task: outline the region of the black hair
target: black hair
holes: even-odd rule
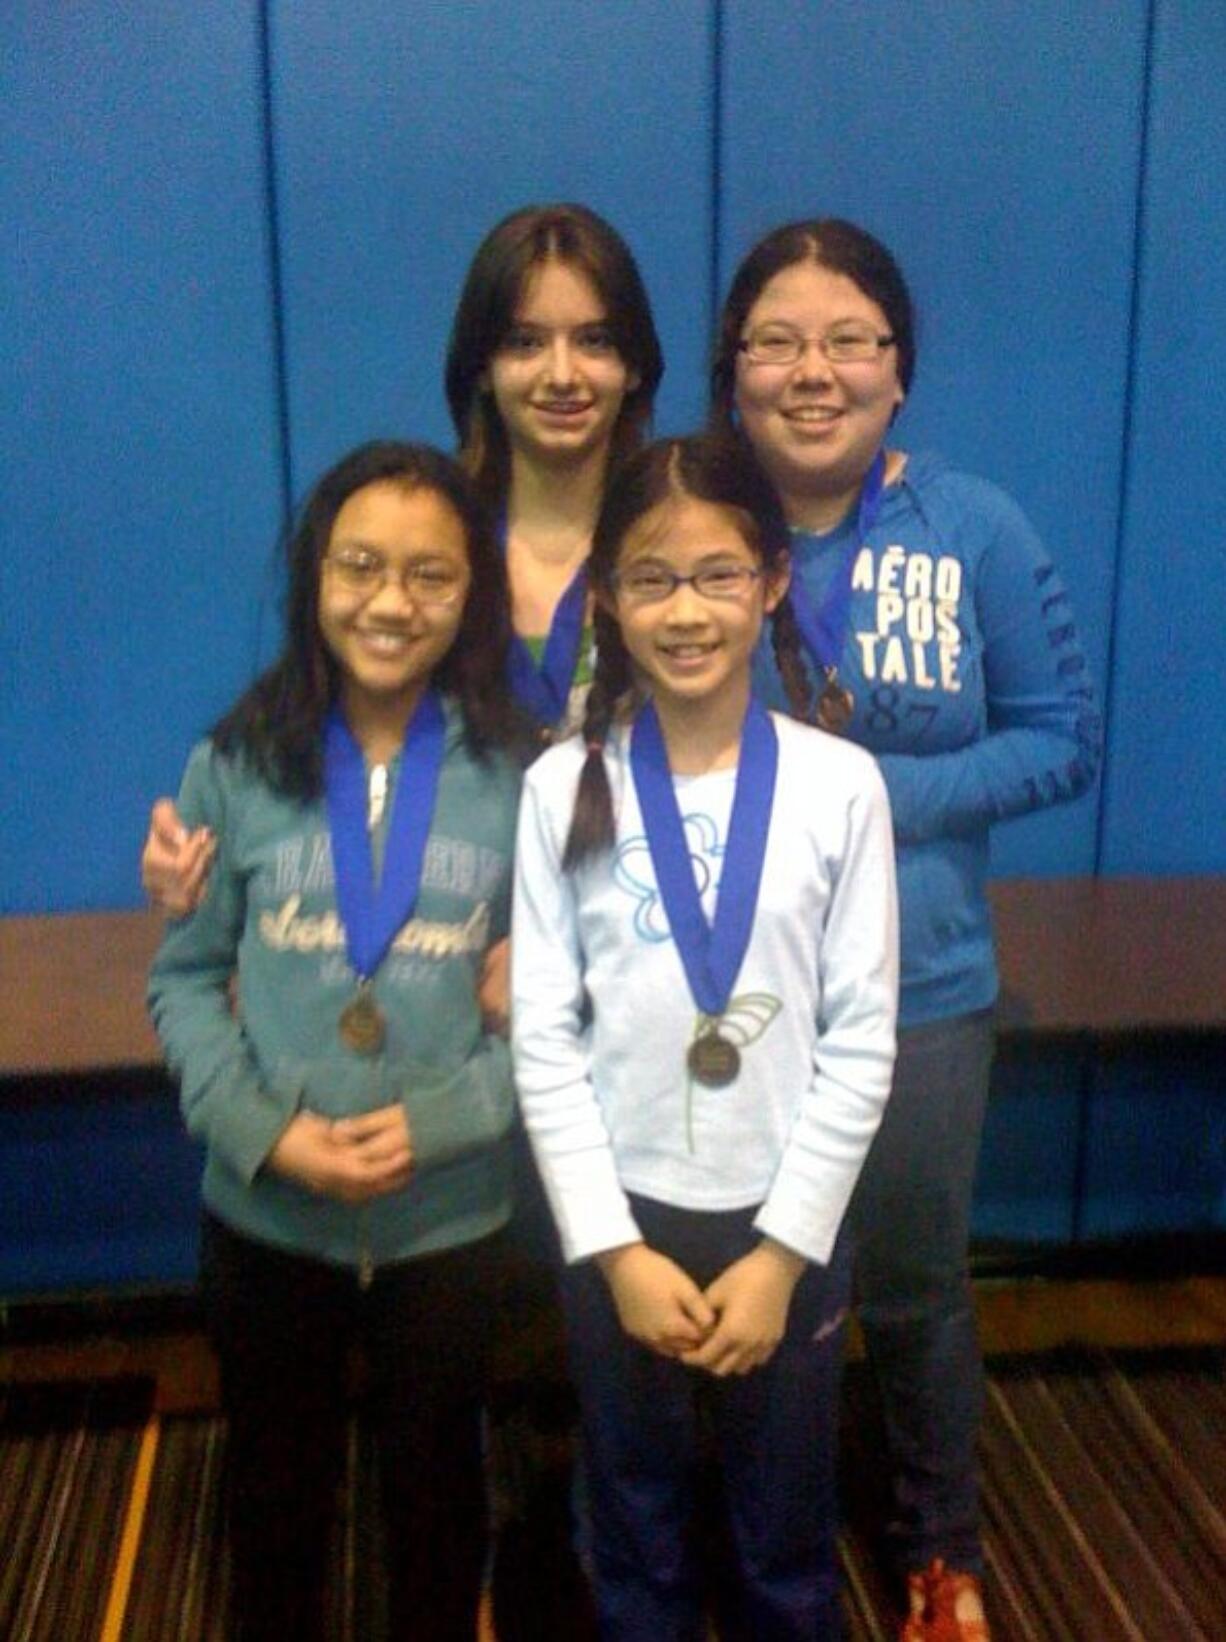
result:
[[[764,237],[744,258],[734,276],[720,317],[711,369],[711,426],[726,433],[733,429],[737,353],[746,319],[767,284],[778,274],[794,265],[810,262],[851,279],[883,312],[895,343],[899,380],[905,395],[910,389],[916,362],[915,314],[910,293],[901,270],[887,247],[864,229],[840,218],[816,218],[785,224]]]
[[[617,621],[611,612],[618,555],[629,531],[651,510],[672,498],[689,498],[727,508],[736,515],[746,541],[768,575],[785,572],[790,558],[790,532],[776,491],[746,446],[716,434],[656,441],[631,457],[612,475],[594,533],[588,576],[596,595],[596,663],[581,732],[587,748],[563,859],[565,871],[611,846],[615,835],[612,801],[604,759],[604,745],[620,705],[633,681],[630,659]],[[793,714],[801,719],[808,716],[811,692],[802,656],[802,640],[790,603],[785,594],[770,616],[776,659]]]
[[[318,609],[321,566],[338,512],[351,495],[376,482],[436,492],[454,509],[464,528],[471,575],[460,624],[453,644],[434,672],[435,683],[458,697],[469,742],[477,753],[515,739],[517,727],[508,703],[503,671],[510,634],[509,602],[504,560],[473,484],[456,461],[427,445],[378,440],[353,450],[326,472],[312,489],[284,543],[287,570],[286,639],[281,656],[250,687],[210,732],[214,743],[224,753],[243,752],[263,778],[278,791],[306,800],[319,796],[323,782],[323,724],[339,688],[338,667],[320,632]]]
[[[509,480],[509,454],[504,426],[484,379],[492,359],[510,331],[529,276],[551,258],[573,268],[588,278],[601,302],[617,352],[638,381],[627,391],[613,432],[611,455],[614,463],[639,446],[647,430],[664,364],[646,289],[630,249],[609,223],[582,205],[561,203],[521,208],[498,223],[479,245],[468,271],[453,320],[445,367],[445,388],[464,466],[472,473],[487,505],[497,513],[504,507]]]

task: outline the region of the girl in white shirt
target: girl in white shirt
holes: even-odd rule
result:
[[[767,615],[796,716],[806,715],[808,690],[788,594],[788,531],[773,492],[742,453],[710,438],[655,443],[614,474],[595,532],[589,571],[596,598],[597,664],[581,736],[549,750],[528,774],[520,820],[512,943],[514,1051],[523,1112],[565,1252],[572,1363],[583,1413],[598,1608],[603,1637],[658,1642],[702,1636],[702,1601],[690,1547],[690,1489],[704,1404],[716,1434],[737,1561],[735,1635],[808,1638],[838,1635],[833,1462],[839,1340],[849,1281],[839,1226],[890,1086],[897,984],[896,917],[888,801],[871,757],[821,731],[767,713],[752,699],[750,661]]]

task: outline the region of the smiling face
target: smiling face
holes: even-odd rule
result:
[[[538,265],[527,278],[512,324],[490,362],[484,382],[494,399],[513,457],[545,463],[606,456],[626,396],[638,383],[614,345],[603,304],[590,280],[578,269],[553,257]]]
[[[884,311],[851,279],[810,260],[789,265],[767,282],[746,316],[742,336],[769,322],[783,323],[809,339],[801,359],[787,365],[753,363],[741,352],[736,361],[735,405],[744,432],[781,495],[792,524],[830,529],[852,504],[905,392],[898,377],[897,349],[887,345],[871,360],[831,364],[814,341],[847,320],[866,321],[882,336],[891,332]]]
[[[787,586],[786,572],[772,578],[759,574],[732,598],[710,598],[685,581],[663,599],[643,601],[634,596],[631,572],[655,568],[689,577],[698,572],[745,567],[761,572],[761,560],[747,539],[746,524],[735,509],[681,495],[667,499],[641,516],[625,535],[616,563],[616,590],[610,606],[619,623],[625,647],[658,704],[691,707],[700,703],[713,708],[748,700],[751,660],[765,616],[777,605]]]
[[[342,697],[351,726],[361,741],[366,725],[397,734],[404,726],[436,667],[450,649],[460,626],[471,576],[465,525],[444,495],[423,485],[410,488],[380,480],[354,491],[337,512],[320,570],[318,609],[319,630],[340,671]],[[354,571],[338,561],[381,563],[386,573],[369,588],[354,587]],[[426,597],[405,590],[410,571],[426,591]],[[458,594],[448,603],[432,602],[439,588]]]

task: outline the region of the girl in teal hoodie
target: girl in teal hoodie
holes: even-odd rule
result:
[[[329,1538],[345,1447],[348,1348],[360,1340],[368,1362],[388,1547],[392,1634],[471,1642],[486,1536],[480,1417],[492,1283],[511,1202],[508,1135],[513,1101],[506,1044],[485,1031],[476,990],[485,952],[506,933],[518,776],[503,678],[509,629],[504,563],[466,478],[451,460],[423,446],[378,442],[348,455],[318,483],[289,542],[288,634],[283,654],[192,753],[178,800],[184,820],[214,832],[218,855],[200,908],[168,929],[152,971],[149,1006],[181,1089],[186,1124],[206,1145],[201,1281],[229,1425],[231,1534],[236,1614],[243,1638],[322,1637]]]

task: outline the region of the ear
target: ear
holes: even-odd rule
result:
[[[592,601],[605,614],[615,621],[619,620],[615,596],[604,587],[594,586],[592,590]]]
[[[773,614],[787,593],[791,579],[791,564],[789,558],[776,570],[767,574],[765,581],[764,605],[766,614]]]
[[[628,395],[632,394],[638,390],[642,383],[642,379],[640,373],[633,369],[628,369],[624,393]]]
[[[890,417],[890,426],[894,423],[899,415],[905,403],[907,395],[906,390],[898,378],[896,370],[896,376],[892,409]]]

